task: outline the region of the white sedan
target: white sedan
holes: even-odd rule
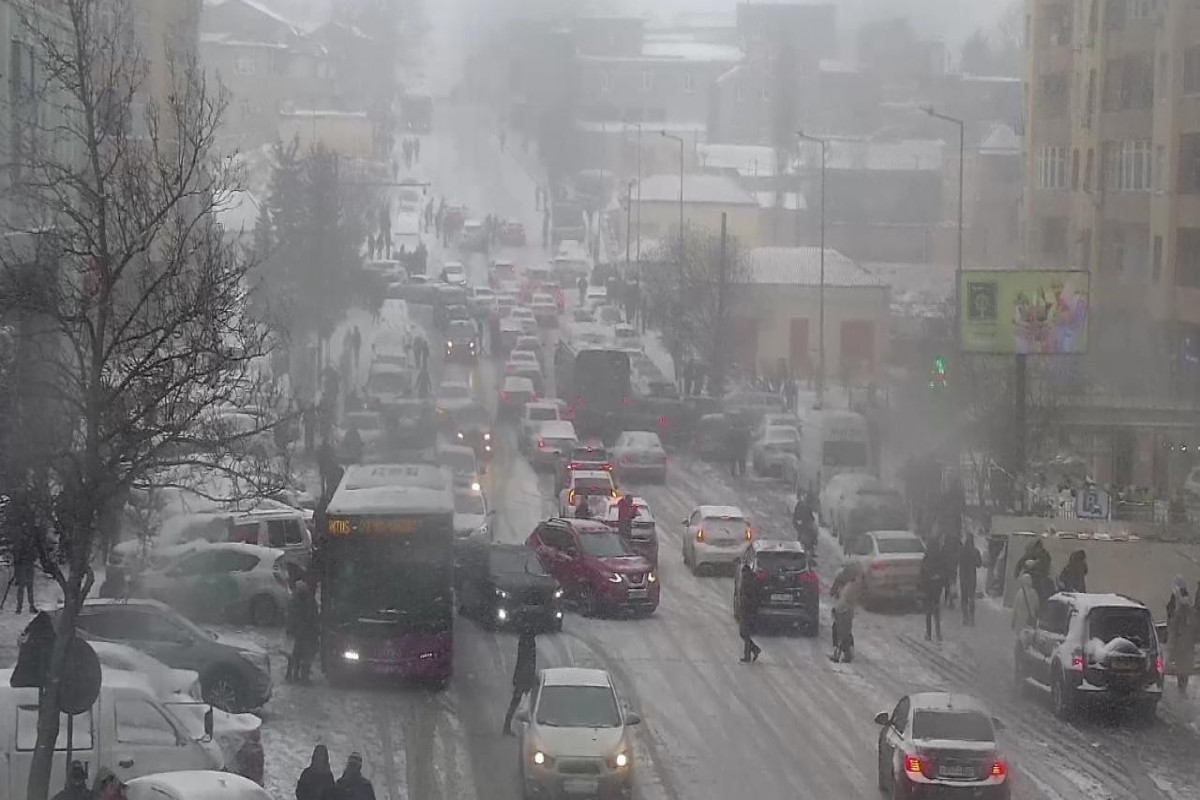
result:
[[[553,295],[544,293],[534,293],[530,301],[530,308],[538,323],[544,325],[557,325],[559,312],[556,301]]]
[[[747,546],[754,538],[754,532],[747,517],[739,508],[734,506],[704,505],[697,507],[683,523],[686,527],[682,550],[684,563],[696,574],[706,567],[733,567]]]
[[[453,261],[449,261],[444,264],[442,271],[442,280],[449,285],[465,286],[467,282],[467,278],[464,266],[461,262]]]

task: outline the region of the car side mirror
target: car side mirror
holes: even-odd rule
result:
[[[519,722],[528,724],[530,721],[530,717],[528,711],[524,710],[521,710],[516,713],[515,717]]]
[[[890,724],[890,717],[889,713],[885,711],[881,711],[875,715],[874,720],[875,724],[882,726],[886,726]]]
[[[205,736],[209,740],[213,737],[214,727],[214,712],[212,707],[210,706],[205,713],[203,721]]]
[[[635,712],[628,712],[625,717],[625,724],[629,726],[640,725],[642,721],[640,715]]]
[[[1001,732],[1006,730],[1006,726],[1000,719],[996,717],[992,717],[991,719],[994,727],[996,730]]]

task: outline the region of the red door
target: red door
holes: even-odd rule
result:
[[[789,339],[789,354],[790,364],[793,374],[799,376],[808,374],[810,365],[809,344],[809,320],[805,318],[792,318],[790,322]]]
[[[874,323],[870,321],[851,320],[842,322],[841,326],[840,349],[842,371],[851,376],[873,375],[875,358],[874,349]]]

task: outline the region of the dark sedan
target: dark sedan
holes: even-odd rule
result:
[[[746,591],[756,600],[752,629],[770,623],[779,623],[795,626],[811,637],[817,633],[819,622],[819,582],[812,559],[800,542],[787,540],[754,539],[746,548],[737,565],[734,586],[734,616],[740,618],[744,579],[754,582]],[[743,566],[749,566],[748,576],[743,570]]]
[[[486,543],[471,543],[463,553],[458,578],[458,600],[460,613],[470,614],[487,625],[500,627],[530,625],[541,630],[559,631],[562,627],[563,615],[561,604],[562,592],[556,580],[545,571],[534,552],[522,545]]]

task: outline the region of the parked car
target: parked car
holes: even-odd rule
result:
[[[526,544],[536,553],[541,564],[558,582],[567,597],[577,602],[585,615],[593,616],[605,611],[624,610],[651,614],[659,604],[659,587],[657,577],[650,562],[630,549],[626,541],[601,521],[552,518],[538,525],[528,538]]]
[[[498,414],[502,417],[516,417],[527,403],[537,400],[537,393],[531,380],[527,378],[514,375],[505,375],[498,393]]]
[[[831,514],[833,532],[842,544],[844,552],[850,553],[860,535],[868,530],[893,530],[906,528],[909,521],[908,507],[900,491],[879,483],[867,483],[859,486],[856,490],[846,493]]]
[[[536,471],[554,471],[560,462],[566,459],[578,441],[573,423],[565,420],[541,422],[539,427],[533,431],[530,442],[527,446],[531,464]]]
[[[783,456],[789,455],[799,458],[801,445],[799,433],[793,426],[769,425],[764,428],[760,436],[751,446],[751,465],[755,473],[762,475],[772,475],[782,477]]]
[[[759,424],[765,414],[775,412],[783,412],[785,408],[785,400],[782,394],[772,392],[756,391],[740,391],[730,393],[723,398],[723,405],[726,413],[738,418],[739,421],[753,429]]]
[[[84,638],[125,644],[147,653],[171,667],[194,670],[199,674],[204,699],[225,711],[238,712],[261,707],[270,699],[272,688],[269,654],[257,644],[228,635],[213,634],[199,627],[178,612],[157,601],[148,599],[112,600],[86,600],[78,615],[77,627]]]
[[[559,309],[553,294],[539,292],[533,294],[530,300],[529,306],[539,324],[545,326],[555,326],[558,322]]]
[[[282,550],[234,542],[212,543],[163,566],[146,568],[132,580],[130,595],[155,599],[198,619],[249,621],[258,626],[272,626],[282,622],[290,597],[288,576]]]
[[[519,750],[522,792],[525,797],[562,797],[566,796],[631,797],[633,789],[633,757],[630,727],[641,723],[639,715],[623,710],[609,674],[602,670],[571,667],[560,667],[541,670],[537,687],[530,695],[530,709],[519,711],[517,718],[523,725]]]
[[[447,468],[452,472],[455,485],[476,491],[480,491],[480,482],[478,464],[474,448],[464,445],[439,443],[436,448],[436,458],[439,464]]]
[[[1114,594],[1060,592],[1050,597],[1039,610],[1036,618],[1018,632],[1014,655],[1015,682],[1018,689],[1035,688],[1049,695],[1052,710],[1059,718],[1069,718],[1076,710],[1089,705],[1127,709],[1146,719],[1153,719],[1163,692],[1164,674],[1163,654],[1149,609],[1138,600]]]
[[[522,407],[520,419],[518,425],[518,446],[522,452],[526,452],[535,434],[542,424],[549,421],[555,421],[564,419],[557,401],[551,400],[541,400],[527,403]]]
[[[264,753],[261,736],[262,719],[253,713],[231,713],[210,705],[203,700],[198,674],[194,670],[175,669],[134,648],[111,642],[91,641],[91,645],[99,660],[103,671],[120,670],[139,675],[146,680],[158,698],[184,725],[191,737],[198,741],[205,738],[206,717],[211,711],[213,728],[212,737],[223,753],[226,769],[250,779],[261,785],[264,780]]]
[[[601,470],[572,470],[566,485],[559,493],[559,516],[566,518],[575,516],[575,508],[581,496],[586,498],[589,511],[593,518],[598,517],[603,511],[608,499],[617,497],[618,495],[610,472]]]
[[[649,431],[624,431],[618,437],[613,447],[612,455],[618,478],[622,482],[634,477],[647,478],[660,483],[666,483],[668,457],[657,434]]]
[[[478,318],[488,318],[496,316],[498,311],[496,297],[491,286],[478,286],[469,288],[467,298],[467,305],[472,315]]]
[[[819,522],[832,528],[836,526],[834,520],[840,509],[841,505],[847,497],[868,486],[882,486],[881,482],[874,475],[864,472],[847,472],[832,476],[819,493],[817,510]]]
[[[571,472],[579,470],[598,470],[613,471],[613,466],[608,448],[604,444],[602,440],[594,437],[590,437],[576,443],[566,458],[561,461],[556,472],[555,488],[558,492],[566,485]]]
[[[507,247],[523,247],[526,243],[526,235],[523,223],[517,220],[507,219],[500,222],[497,228],[497,238],[500,244]]]
[[[683,521],[685,532],[683,543],[683,560],[695,575],[707,567],[731,569],[735,566],[746,546],[754,540],[754,532],[746,515],[737,506],[702,505],[695,508],[691,515]]]
[[[631,550],[646,558],[656,569],[658,565],[658,539],[655,519],[645,499],[634,495],[632,499],[634,514],[627,539]],[[618,499],[610,499],[599,519],[607,524],[612,529],[619,532],[619,518]]]
[[[261,786],[243,777],[224,772],[191,770],[185,771],[165,772],[142,776],[129,781],[125,786],[124,800],[271,800],[271,795]]]
[[[458,574],[458,599],[460,613],[470,614],[486,625],[499,627],[530,624],[542,630],[557,631],[562,629],[563,615],[561,600],[564,593],[556,581],[542,566],[535,553],[523,545],[476,542],[467,547],[462,557],[462,568]]]
[[[919,598],[919,582],[920,566],[925,554],[924,542],[912,532],[905,530],[872,530],[859,535],[850,549],[850,557],[861,564],[863,578],[860,600],[864,607],[876,605],[881,601],[891,603],[907,601],[916,602]]]
[[[743,589],[754,594],[757,600],[753,617],[749,622],[752,630],[768,623],[780,623],[795,627],[810,636],[815,636],[819,627],[820,586],[812,556],[798,541],[757,539],[747,544],[737,562],[734,573],[733,610],[735,619],[741,619]],[[752,586],[744,587],[745,580],[752,580]],[[749,567],[748,578],[742,567]]]
[[[88,711],[75,716],[73,724],[73,758],[85,763],[96,773],[105,768],[124,782],[146,774],[172,770],[220,770],[225,766],[222,751],[207,735],[212,730],[210,722],[199,738],[193,737],[185,724],[161,702],[144,677],[127,671],[102,669],[99,695]],[[11,687],[13,669],[2,669],[0,673],[0,796],[11,798],[26,797],[37,734],[39,690],[31,687]],[[59,756],[51,760],[50,785],[57,788],[65,785],[66,758]],[[60,729],[63,738],[56,750],[65,746],[65,722]]]

